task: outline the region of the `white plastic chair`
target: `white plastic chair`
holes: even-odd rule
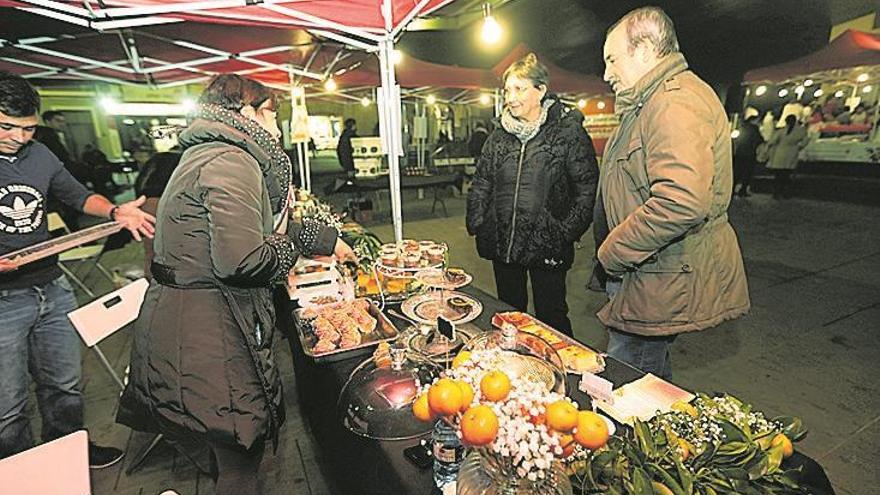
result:
[[[88,453],[88,436],[86,430],[81,430],[40,445],[19,454],[0,460],[0,485],[2,493],[28,495],[91,495]]]
[[[125,386],[124,381],[114,369],[98,345],[100,342],[132,322],[138,317],[149,283],[146,279],[141,278],[117,290],[103,296],[90,303],[68,313],[68,317],[86,346],[92,349],[121,391]],[[127,469],[129,475],[162,439],[162,435],[156,435],[144,449],[136,456]]]
[[[90,273],[92,268],[97,268],[113,285],[114,281],[112,274],[100,263],[100,259],[104,251],[104,245],[84,245],[66,251],[59,254],[59,260],[58,264],[67,277],[90,297],[94,298],[95,294],[84,282],[81,278],[76,276],[73,271],[68,268],[64,263],[81,264],[86,264],[86,262],[90,262],[86,276]],[[62,230],[66,235],[72,232],[58,213],[52,212],[47,215],[48,230],[51,232]]]

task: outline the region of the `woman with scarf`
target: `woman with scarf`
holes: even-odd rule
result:
[[[566,300],[566,275],[574,260],[574,244],[584,233],[591,223],[599,173],[593,144],[583,125],[583,116],[579,111],[565,105],[549,92],[548,72],[532,53],[508,66],[503,76],[505,105],[500,121],[485,143],[467,200],[467,228],[470,235],[475,235],[479,256],[492,261],[499,299],[524,312],[528,307],[527,280],[531,280],[534,310],[538,319],[571,336],[572,332]]]
[[[274,99],[270,91],[259,83],[236,75],[221,75],[212,80],[201,97],[196,119],[179,137],[184,152],[159,203],[151,283],[135,327],[129,382],[122,396],[118,421],[138,430],[160,433],[183,450],[210,449],[217,494],[259,494],[257,474],[266,440],[275,440],[284,416],[280,379],[273,355],[274,312],[270,285],[285,279],[298,256],[331,255],[348,258],[352,252],[339,238],[335,229],[317,224],[298,224],[286,221],[292,168],[279,143]]]

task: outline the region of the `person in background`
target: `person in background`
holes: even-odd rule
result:
[[[38,126],[33,138],[42,143],[62,162],[64,166],[78,182],[89,188],[92,179],[88,171],[77,162],[68,150],[63,140],[63,135],[66,125],[66,119],[61,111],[47,111],[42,113],[43,126]],[[69,229],[74,231],[79,229],[79,213],[73,209],[53,199],[48,204],[49,211],[58,212]]]
[[[672,376],[669,348],[677,334],[705,329],[748,313],[750,304],[745,273],[737,237],[726,216],[733,183],[729,119],[713,89],[689,70],[670,19],[659,7],[643,7],[627,13],[609,29],[604,46],[605,78],[616,94],[615,110],[621,121],[605,148],[599,194],[608,229],[607,237],[597,244],[597,258],[611,278],[605,283],[609,301],[596,315],[609,331],[608,355],[667,380]]]
[[[353,149],[351,139],[357,136],[357,124],[354,118],[349,118],[344,121],[344,128],[342,133],[339,138],[336,150],[339,162],[343,169],[350,175],[355,175],[355,168],[353,156]]]
[[[773,134],[775,130],[775,117],[774,113],[769,109],[765,114],[762,120],[761,124],[759,128],[761,136],[765,141],[769,141]]]
[[[752,115],[745,119],[741,124],[738,137],[734,140],[733,157],[733,164],[734,182],[732,194],[735,192],[739,197],[747,197],[750,195],[748,191],[755,168],[757,163],[756,158],[756,151],[759,145],[764,142],[757,123],[757,115]],[[739,190],[735,191],[738,184]]]
[[[851,124],[864,124],[868,123],[868,116],[865,107],[864,103],[859,103],[856,107],[854,111],[851,116]]]
[[[0,459],[34,447],[28,403],[30,379],[36,382],[36,397],[42,421],[41,435],[44,443],[84,428],[83,411],[81,342],[67,315],[78,306],[72,287],[57,265],[57,254],[21,266],[16,259],[0,258],[0,421]],[[37,128],[40,97],[23,77],[0,71],[0,256],[50,239],[46,216],[46,199],[54,197],[74,210],[115,221],[130,231],[137,240],[152,236],[154,218],[140,210],[145,198],[115,206],[103,196],[91,193],[76,180],[47,146],[32,139]],[[110,466],[123,458],[119,449],[89,444],[89,464],[94,468]]]
[[[770,158],[766,167],[774,172],[775,177],[773,198],[778,199],[790,197],[791,176],[797,166],[799,152],[808,144],[809,138],[805,127],[798,122],[795,117],[791,115],[786,118],[785,127],[777,130],[769,142],[770,150]]]
[[[143,210],[153,215],[157,213],[159,201],[170,180],[173,173],[180,161],[181,153],[177,150],[157,153],[148,160],[139,174],[134,186],[136,195],[145,197],[146,201],[143,206]],[[147,279],[152,279],[150,268],[154,252],[152,239],[145,239],[144,244],[144,274]]]
[[[95,192],[110,197],[119,192],[119,186],[115,184],[112,178],[112,167],[106,156],[98,147],[93,144],[89,143],[85,147],[80,160],[84,167],[91,171],[91,180]]]
[[[121,397],[117,421],[138,430],[160,433],[179,446],[199,446],[212,452],[215,493],[222,495],[261,494],[258,474],[266,443],[275,441],[284,418],[281,382],[274,355],[275,312],[272,299],[272,285],[285,280],[299,256],[334,256],[341,260],[354,259],[352,250],[338,238],[337,230],[309,220],[302,224],[288,221],[292,166],[281,148],[274,94],[262,84],[238,75],[224,74],[211,79],[201,96],[194,121],[178,138],[184,152],[159,202],[151,282],[134,329],[129,381]]]
[[[481,257],[492,261],[498,297],[520,311],[526,311],[528,304],[527,281],[531,281],[533,302],[537,318],[569,336],[573,336],[566,299],[566,275],[574,260],[574,244],[590,226],[595,200],[598,171],[596,155],[590,136],[582,125],[583,115],[549,93],[549,76],[546,68],[532,53],[508,66],[503,76],[505,103],[499,126],[488,137],[481,154],[467,199],[466,227],[469,234],[476,237],[477,249]]]
[[[479,159],[484,145],[488,137],[489,133],[485,123],[482,121],[477,121],[471,134],[468,144],[469,153],[474,159],[476,164]]]

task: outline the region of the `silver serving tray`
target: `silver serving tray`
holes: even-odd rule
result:
[[[294,311],[295,325],[305,355],[313,359],[316,363],[333,362],[345,360],[371,352],[372,348],[380,343],[394,340],[399,336],[399,332],[394,325],[378,308],[374,302],[370,301],[368,313],[378,321],[376,327],[372,332],[362,335],[362,342],[356,346],[336,349],[322,353],[315,353],[311,351],[318,338],[305,328],[306,319],[301,315],[305,309],[298,309]]]

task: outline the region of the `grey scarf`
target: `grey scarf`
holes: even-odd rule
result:
[[[507,107],[504,108],[501,118],[501,124],[504,129],[518,138],[524,144],[533,138],[537,134],[541,127],[546,121],[549,109],[557,100],[548,97],[542,104],[541,114],[537,120],[533,122],[529,122],[518,119],[512,115]]]

